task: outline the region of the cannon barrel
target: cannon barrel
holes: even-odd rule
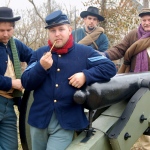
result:
[[[148,71],[149,72],[138,73],[134,73],[118,74],[112,78],[109,82],[101,83],[97,83],[99,82],[94,83],[89,86],[87,86],[85,90],[77,90],[74,95],[74,101],[79,104],[84,104],[85,108],[92,110],[98,109],[109,106],[122,100],[128,99],[131,98],[138,89],[142,87],[146,87],[150,89],[150,72]]]

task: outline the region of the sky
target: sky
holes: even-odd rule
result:
[[[8,3],[10,1],[9,7],[13,8],[11,9],[15,9],[19,10],[20,8],[20,10],[25,8],[29,8],[31,7],[31,8],[33,7],[28,0],[4,0],[0,0],[0,6],[6,6]],[[59,3],[63,3],[67,6],[69,7],[70,5],[78,7],[78,8],[82,8],[83,6],[82,2],[88,1],[86,0],[75,0],[77,1],[71,0],[55,0]],[[35,3],[39,5],[44,1],[42,0],[34,0]]]
[[[31,8],[33,7],[28,0],[0,0],[0,6],[6,6],[9,1],[10,1],[10,5],[8,6],[11,7],[13,9],[17,9],[17,10],[31,7]],[[82,2],[85,2],[89,0],[54,0],[57,1],[59,3],[63,3],[67,6],[69,7],[70,5],[75,6],[77,6],[75,7],[79,9],[84,7],[83,6]],[[39,5],[45,0],[34,0],[35,3]],[[141,3],[144,1],[142,0],[136,0]]]
[[[9,1],[10,1],[9,6],[11,8],[12,8],[14,12],[14,16],[18,16],[18,15],[22,17],[23,17],[24,13],[22,13],[23,8],[25,10],[26,10],[30,8],[33,8],[33,5],[27,0],[0,0],[0,6],[7,6]],[[58,4],[61,3],[59,4],[64,4],[64,9],[62,9],[62,10],[65,14],[67,12],[64,12],[66,9],[67,6],[67,10],[70,10],[70,8],[73,9],[74,13],[76,9],[76,16],[80,16],[80,13],[83,11],[88,10],[86,9],[88,8],[83,6],[83,2],[87,2],[89,0],[55,0]],[[48,1],[46,0],[33,0],[36,5],[37,7],[37,5],[40,6],[40,4],[44,3],[42,2],[44,1]]]

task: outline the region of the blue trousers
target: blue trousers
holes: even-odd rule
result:
[[[14,101],[12,99],[8,99],[1,96],[0,97],[0,150],[18,150],[18,146],[17,129],[17,119],[14,109],[13,104],[14,106]]]
[[[74,131],[68,130],[64,130],[59,124],[57,119],[55,115],[55,113],[53,113],[51,120],[48,127],[45,129],[39,129],[32,126],[30,126],[31,140],[32,146],[32,150],[65,150],[67,147],[72,141],[74,133]]]

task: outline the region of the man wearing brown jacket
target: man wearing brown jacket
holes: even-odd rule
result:
[[[118,71],[118,73],[137,72],[150,71],[150,9],[146,8],[144,8],[139,15],[141,23],[140,24],[138,28],[133,30],[127,35],[124,38],[120,43],[110,48],[104,52],[106,56],[112,60],[116,60],[121,58],[124,57],[124,61],[122,65]],[[139,148],[138,149],[150,150],[150,136],[142,135],[134,145],[131,149],[135,150],[135,149]]]
[[[105,55],[112,60],[116,60],[121,58],[124,57],[124,62],[120,69],[119,69],[118,73],[131,72],[139,72],[146,71],[150,70],[150,48],[149,50],[150,44],[150,9],[147,9],[145,7],[139,15],[140,19],[141,19],[141,23],[138,28],[139,29],[135,29],[129,32],[129,34],[125,36],[123,40],[118,44],[114,46],[106,51],[105,50]]]

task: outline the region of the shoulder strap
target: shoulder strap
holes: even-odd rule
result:
[[[98,51],[98,46],[97,45],[90,35],[91,34],[86,33],[87,36],[89,36],[92,42]]]
[[[13,38],[10,39],[10,44],[13,56],[14,65],[14,69],[17,80],[18,79],[22,78],[21,77],[21,68],[19,59],[17,50],[15,42]],[[22,96],[22,92],[18,90],[14,90],[13,93],[13,97],[18,97]]]
[[[100,27],[97,27],[93,32],[89,34],[87,33],[84,34],[86,35],[88,36],[86,36],[81,40],[78,42],[79,44],[90,45],[93,43],[94,44],[96,49],[98,49],[98,47],[94,41],[96,41],[100,35],[100,34],[104,32],[104,29]]]

